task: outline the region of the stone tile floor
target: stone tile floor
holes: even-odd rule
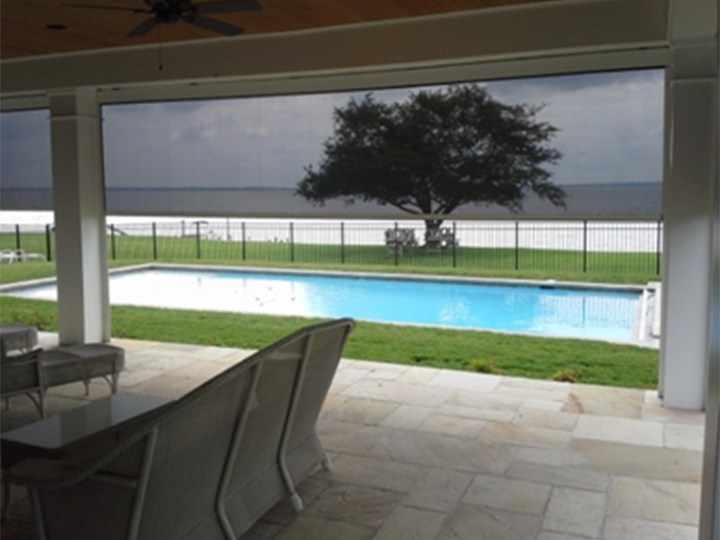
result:
[[[297,516],[287,502],[279,503],[242,540],[693,540],[697,538],[704,414],[663,409],[655,392],[552,382],[360,361],[342,360],[319,423],[320,438],[333,461],[331,472],[319,471],[300,486],[306,508]],[[127,350],[127,366],[120,378],[121,391],[176,398],[250,353],[244,350],[124,340],[113,341]],[[63,412],[110,392],[103,380],[95,380],[87,398],[81,383],[51,390],[47,402],[50,413]],[[32,540],[29,506],[20,489],[14,489],[15,502],[1,531],[5,540]],[[9,410],[2,413],[3,431],[38,419],[30,400],[14,397]],[[52,345],[55,335],[42,335],[43,344]]]

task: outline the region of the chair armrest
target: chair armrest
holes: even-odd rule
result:
[[[1,363],[2,367],[13,365],[24,365],[29,363],[38,362],[40,355],[44,350],[41,348],[37,348],[28,352],[10,356],[3,355],[1,359]]]
[[[44,376],[41,367],[41,357],[42,349],[36,349],[27,353],[3,358],[0,364],[0,388],[3,395],[18,393],[24,391],[31,392],[42,391],[44,387]]]

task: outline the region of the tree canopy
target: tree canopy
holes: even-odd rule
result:
[[[305,177],[298,183],[297,194],[314,203],[322,204],[329,199],[341,199],[350,204],[358,200],[393,206],[407,213],[426,216],[446,216],[462,205],[471,204],[499,205],[515,212],[521,211],[529,190],[558,206],[564,206],[565,192],[550,181],[551,175],[546,166],[557,162],[562,154],[547,144],[558,131],[555,127],[536,118],[542,107],[528,104],[510,105],[498,102],[480,85],[454,85],[437,90],[420,90],[402,102],[386,103],[376,101],[371,93],[359,101],[352,100],[345,106],[334,110],[334,132],[324,143],[324,155],[317,167],[305,167]],[[443,219],[425,219],[428,227],[439,227]]]

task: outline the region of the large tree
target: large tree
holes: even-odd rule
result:
[[[343,199],[348,205],[358,200],[393,206],[405,212],[424,216],[428,230],[439,228],[445,216],[464,204],[500,205],[516,212],[521,210],[529,190],[556,205],[564,206],[565,192],[550,181],[551,174],[545,166],[558,162],[561,153],[547,144],[558,129],[536,118],[542,107],[528,104],[510,105],[498,102],[480,85],[456,85],[437,90],[422,90],[412,94],[404,101],[393,103],[377,102],[370,93],[360,101],[352,100],[345,106],[334,110],[334,133],[324,142],[324,156],[316,168],[306,166],[305,177],[298,183],[297,194],[314,203],[322,204],[329,199]]]

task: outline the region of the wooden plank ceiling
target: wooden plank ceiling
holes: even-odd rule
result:
[[[0,15],[0,59],[6,60],[33,56],[75,52],[127,46],[218,38],[218,34],[186,23],[166,24],[157,27],[143,37],[128,37],[128,33],[150,16],[142,13],[133,13],[131,9],[148,9],[144,0],[2,0]],[[546,1],[542,0],[259,0],[261,10],[248,12],[213,14],[212,18],[244,28],[242,36],[227,39],[242,39],[246,36],[268,33],[315,29],[326,27],[432,15]],[[68,4],[82,4],[126,8],[130,10],[77,8]],[[195,4],[201,4],[204,0],[196,0]]]

